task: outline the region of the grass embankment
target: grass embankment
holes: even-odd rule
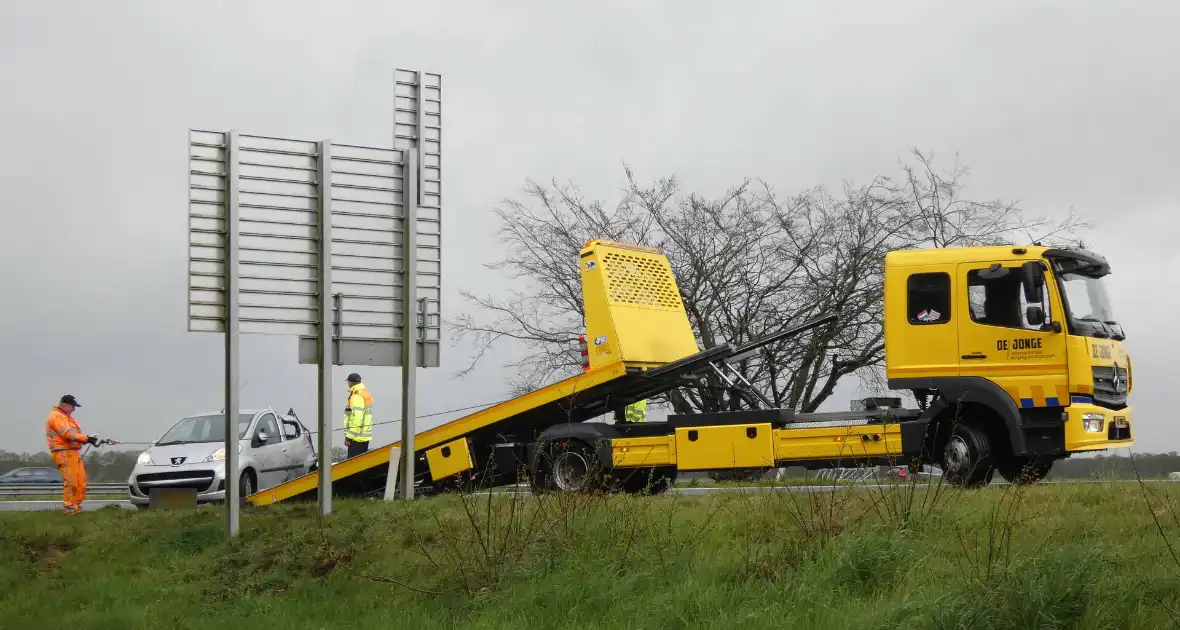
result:
[[[341,500],[326,527],[318,527],[313,505],[268,507],[244,512],[241,537],[226,543],[218,509],[162,513],[109,510],[68,517],[53,513],[0,515],[0,626],[7,628],[328,628],[825,628],[1175,628],[1180,604],[1180,562],[1168,546],[1180,533],[1177,488],[1062,484],[1028,488],[1010,487],[960,493],[943,488],[819,493],[745,493],[700,497],[445,497],[405,504]]]

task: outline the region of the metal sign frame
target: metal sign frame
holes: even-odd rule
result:
[[[398,69],[394,71],[394,136],[392,149],[240,134],[235,131],[213,132],[190,129],[188,331],[225,334],[225,462],[228,535],[239,533],[239,489],[237,431],[240,334],[299,335],[299,362],[317,364],[319,512],[324,516],[331,514],[332,365],[402,366],[402,453],[389,464],[401,468],[401,497],[414,497],[413,442],[417,367],[438,367],[441,330],[441,75]],[[398,475],[389,474],[385,498],[392,498]]]

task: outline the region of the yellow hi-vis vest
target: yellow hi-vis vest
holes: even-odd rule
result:
[[[647,400],[640,400],[625,408],[625,422],[629,423],[638,422],[644,422],[647,403]]]
[[[372,412],[373,398],[363,383],[359,383],[349,389],[350,394],[345,410],[345,438],[355,442],[366,442],[371,440],[372,432]]]

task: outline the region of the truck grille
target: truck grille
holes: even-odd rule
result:
[[[1120,409],[1126,406],[1127,397],[1128,373],[1127,368],[1117,365],[1112,367],[1094,366],[1092,370],[1094,385],[1094,402],[1102,406],[1114,409]]]
[[[214,473],[210,471],[172,471],[168,472],[143,474],[136,477],[136,485],[145,492],[152,487],[185,488],[191,488],[200,491],[205,491],[211,486],[214,479]]]

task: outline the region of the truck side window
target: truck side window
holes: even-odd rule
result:
[[[1041,330],[1041,325],[1032,325],[1027,318],[1027,307],[1031,305],[1026,302],[1018,268],[1004,268],[999,274],[986,268],[970,270],[967,275],[967,287],[971,318],[974,322],[985,325],[1030,330]],[[1045,314],[1049,314],[1047,290],[1042,286],[1042,300],[1038,305],[1042,307]]]
[[[907,314],[909,322],[916,325],[943,324],[949,321],[951,313],[951,278],[946,272],[936,272],[911,274],[907,280]]]

